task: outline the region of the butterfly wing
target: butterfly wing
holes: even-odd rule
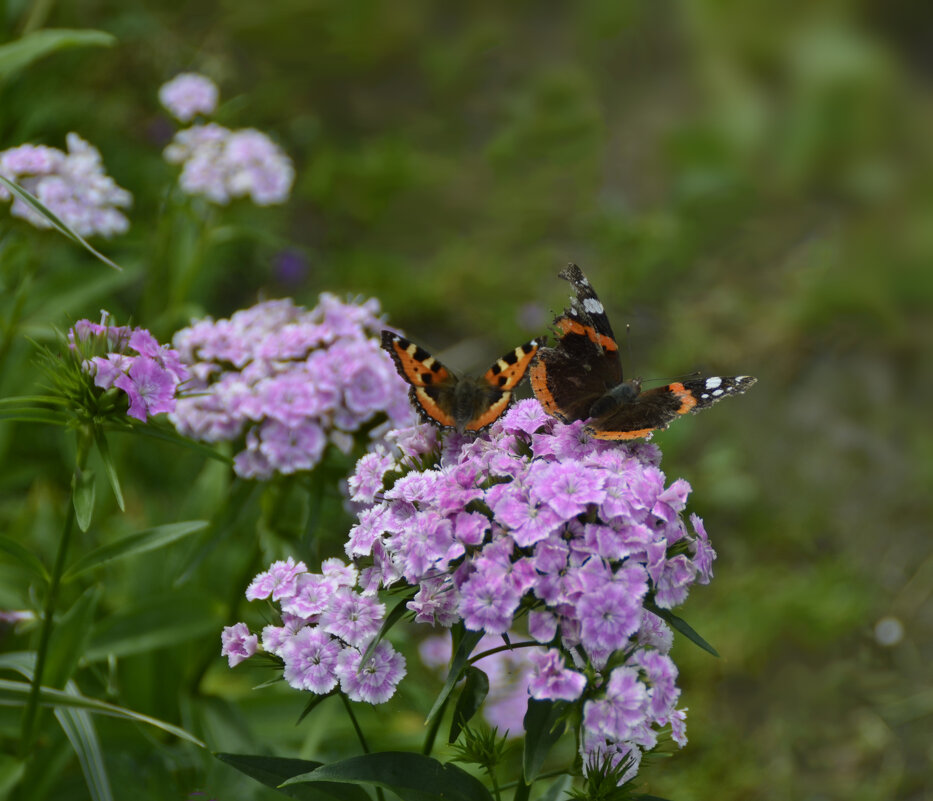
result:
[[[457,427],[457,422],[454,416],[454,404],[455,392],[458,380],[442,363],[418,345],[390,331],[382,330],[382,346],[392,357],[400,376],[411,385],[410,398],[422,418],[427,422],[433,422],[446,427]]]
[[[646,437],[654,431],[664,429],[674,420],[687,413],[695,413],[709,407],[726,396],[745,393],[758,379],[749,376],[721,377],[717,376],[677,382],[643,392],[630,402],[621,404],[610,411],[590,421],[584,430],[594,438],[608,440],[628,440]]]
[[[502,415],[514,400],[513,390],[522,380],[540,346],[539,340],[533,340],[516,348],[498,359],[483,375],[478,392],[471,399],[470,419],[465,426],[466,431],[479,431],[489,426]]]
[[[590,417],[591,405],[622,381],[622,369],[616,341],[603,306],[582,270],[576,265],[570,264],[558,275],[570,282],[576,293],[571,299],[571,307],[555,318],[554,324],[558,338],[555,348],[541,348],[529,373],[534,394],[546,412],[567,422]]]

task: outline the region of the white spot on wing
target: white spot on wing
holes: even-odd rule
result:
[[[711,394],[715,397],[721,396],[724,392],[724,390],[722,389],[717,389]]]
[[[584,309],[590,314],[602,314],[604,311],[604,307],[598,299],[594,298],[586,298],[583,302]]]
[[[721,377],[711,377],[706,380],[706,388],[710,390],[720,387],[722,381]]]

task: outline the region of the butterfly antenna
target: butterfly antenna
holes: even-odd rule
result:
[[[625,338],[626,342],[626,348],[628,359],[628,364],[630,365],[634,364],[632,355],[631,342],[631,328],[630,324],[626,324],[626,334]]]

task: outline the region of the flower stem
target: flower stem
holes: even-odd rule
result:
[[[50,584],[43,615],[42,623],[33,679],[23,717],[20,741],[20,755],[24,757],[30,753],[34,741],[40,691],[53,627],[54,612],[57,604],[61,577],[63,573],[68,549],[75,521],[74,498],[70,497],[64,527],[50,580]]]
[[[354,727],[362,749],[365,754],[371,753],[364,735],[347,697],[343,692],[337,692],[340,698]],[[384,795],[381,787],[376,787],[377,798],[381,801],[384,801]]]

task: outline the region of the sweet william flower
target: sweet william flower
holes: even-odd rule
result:
[[[307,310],[287,300],[266,301],[222,320],[203,319],[177,332],[172,340],[183,366],[192,376],[170,419],[181,434],[210,442],[230,441],[245,442],[245,448],[234,455],[234,469],[242,478],[269,479],[274,475],[314,469],[330,445],[347,450],[366,428],[370,446],[379,447],[384,429],[375,424],[384,419],[390,426],[406,426],[413,418],[404,383],[398,377],[388,356],[375,340],[383,324],[377,301],[346,303],[325,292],[314,309]],[[360,473],[352,485],[361,502],[377,489],[377,462],[370,462],[371,473]],[[370,388],[358,395],[355,385],[362,370]]]
[[[232,668],[252,655],[257,651],[258,643],[258,635],[250,634],[246,624],[241,622],[232,626],[224,627],[222,634],[222,655],[227,656],[230,668]]]
[[[215,83],[205,76],[197,73],[181,73],[160,87],[158,94],[160,102],[174,117],[183,122],[188,122],[198,114],[210,115],[216,109],[218,98],[218,89]]]
[[[26,144],[0,152],[0,175],[22,186],[72,229],[82,236],[98,235],[109,237],[128,231],[129,220],[118,210],[132,205],[132,195],[106,174],[99,151],[75,133],[69,133],[66,138],[67,152],[46,146]],[[11,213],[44,230],[53,226],[47,219],[17,197],[13,197]],[[0,201],[11,200],[11,192],[0,185]]]
[[[80,363],[82,371],[91,376],[94,386],[103,391],[114,388],[123,392],[128,401],[127,414],[143,422],[157,414],[175,411],[176,393],[189,374],[179,360],[177,352],[158,343],[146,329],[92,323],[88,320],[79,320],[68,332],[69,350]]]

